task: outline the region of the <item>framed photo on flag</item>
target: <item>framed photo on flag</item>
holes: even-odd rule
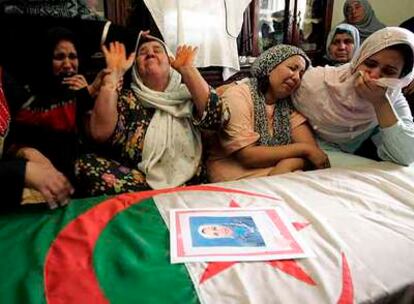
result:
[[[235,208],[225,208],[221,209],[170,209],[170,241],[171,263],[213,261],[260,261],[284,259],[301,258],[311,256],[310,252],[298,235],[281,208],[251,208],[247,209]]]

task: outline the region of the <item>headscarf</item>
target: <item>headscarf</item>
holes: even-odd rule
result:
[[[372,105],[356,93],[354,82],[357,76],[356,69],[366,59],[376,53],[390,46],[398,44],[406,44],[412,49],[414,57],[414,34],[404,29],[396,27],[387,27],[376,32],[366,39],[359,50],[358,49],[350,63],[337,67],[319,67],[310,69],[304,76],[300,88],[292,95],[294,104],[301,113],[306,116],[317,134],[323,139],[329,142],[339,144],[345,144],[350,142],[378,125],[376,114]],[[406,75],[398,79],[381,78],[377,80],[378,85],[387,87],[386,93],[392,105],[402,98],[401,88],[410,83],[414,77],[412,66],[411,71]]]
[[[367,0],[346,0],[343,7],[343,13],[345,17],[344,23],[349,23],[347,20],[347,12],[348,8],[354,1],[358,2],[362,5],[364,9],[365,15],[362,21],[353,25],[358,28],[360,34],[361,42],[362,42],[369,36],[376,31],[385,27],[385,25],[378,20],[373,9],[370,4]]]
[[[292,56],[299,55],[305,59],[306,64],[306,68],[310,65],[310,61],[304,51],[294,46],[281,44],[273,47],[265,51],[256,59],[251,68],[251,75],[254,77],[249,80],[249,87],[253,98],[254,106],[254,111],[255,131],[260,135],[259,142],[261,145],[270,146],[285,145],[291,143],[290,130],[290,116],[293,108],[291,102],[290,97],[278,100],[274,111],[273,124],[274,131],[272,136],[269,134],[266,116],[265,101],[264,93],[259,89],[259,82],[267,80],[271,71],[284,61]]]
[[[264,52],[256,59],[252,65],[251,70],[251,75],[256,78],[260,78],[269,75],[272,70],[278,65],[287,59],[293,56],[298,55],[302,56],[305,60],[306,68],[310,65],[310,60],[306,54],[303,50],[297,47],[290,45],[281,44],[273,47],[269,49]]]
[[[364,62],[367,58],[380,51],[393,45],[402,44],[406,44],[414,51],[414,34],[408,30],[398,27],[387,27],[375,33],[374,37],[367,39],[367,42],[362,44],[360,50],[359,48],[351,61],[352,74],[354,73],[359,65]],[[401,78],[397,79],[387,79],[383,78],[380,82],[389,87],[397,89],[400,89],[410,84],[414,77],[413,67],[409,67],[408,73]]]
[[[183,184],[194,176],[201,160],[201,153],[202,149],[201,140],[201,136],[199,132],[192,123],[192,116],[193,104],[191,100],[191,95],[185,85],[181,83],[181,75],[170,66],[169,83],[164,92],[155,91],[145,86],[139,75],[137,63],[135,63],[132,72],[132,81],[131,88],[144,107],[151,108],[155,108],[155,113],[151,120],[145,135],[144,144],[142,155],[142,161],[138,164],[138,168],[146,175],[147,182],[151,187],[155,189],[178,186]],[[162,44],[168,55],[172,56],[172,52],[168,48],[164,42],[157,38],[150,36],[145,37]],[[138,46],[142,35],[140,33],[138,37],[136,47],[138,52]]]
[[[360,36],[357,28],[352,25],[344,23],[341,23],[336,26],[332,29],[328,35],[326,43],[326,58],[330,61],[334,62],[337,61],[333,58],[331,56],[329,48],[338,31],[345,32],[350,35],[353,39],[354,45],[353,51],[351,57],[355,54],[356,50],[360,47]]]

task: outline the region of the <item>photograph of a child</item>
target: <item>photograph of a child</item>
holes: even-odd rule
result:
[[[197,247],[262,247],[266,246],[264,241],[252,217],[248,216],[226,217],[228,216],[193,216],[189,218],[192,241],[192,246]]]

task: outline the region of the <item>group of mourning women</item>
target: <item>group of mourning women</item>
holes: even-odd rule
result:
[[[301,170],[330,168],[330,162],[325,151],[334,149],[354,154],[368,140],[375,149],[371,157],[404,165],[414,163],[414,123],[408,104],[401,90],[413,80],[414,34],[407,30],[395,27],[386,27],[371,34],[355,52],[350,62],[337,66],[312,67],[309,58],[301,49],[288,45],[277,45],[262,53],[252,65],[251,76],[226,88],[220,95],[208,85],[193,64],[197,49],[186,45],[179,47],[174,55],[161,40],[141,31],[138,37],[136,50],[129,55],[121,42],[114,42],[102,47],[106,66],[90,85],[79,71],[79,57],[76,40],[71,33],[63,29],[51,29],[48,38],[48,61],[44,68],[44,73],[32,87],[14,85],[3,76],[0,94],[0,123],[2,159],[0,170],[0,179],[7,203],[20,203],[23,188],[28,187],[39,191],[51,207],[64,204],[74,195],[87,196],[173,187],[211,181],[215,182],[233,180],[249,177],[266,176]],[[131,73],[129,82],[123,75]],[[21,105],[14,111],[15,104]]]

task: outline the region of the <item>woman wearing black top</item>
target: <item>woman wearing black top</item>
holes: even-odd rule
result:
[[[2,68],[0,65],[0,183],[1,197],[0,210],[10,209],[17,205],[21,202],[23,189],[25,187],[31,188],[40,192],[45,198],[51,208],[67,203],[69,196],[73,193],[73,189],[71,185],[64,175],[54,168],[52,164],[45,158],[41,159],[41,155],[37,150],[30,148],[30,152],[39,156],[39,161],[27,160],[22,158],[18,159],[5,159],[3,153],[3,145],[6,137],[9,131],[9,126],[11,118],[8,105],[2,88],[3,78]]]

